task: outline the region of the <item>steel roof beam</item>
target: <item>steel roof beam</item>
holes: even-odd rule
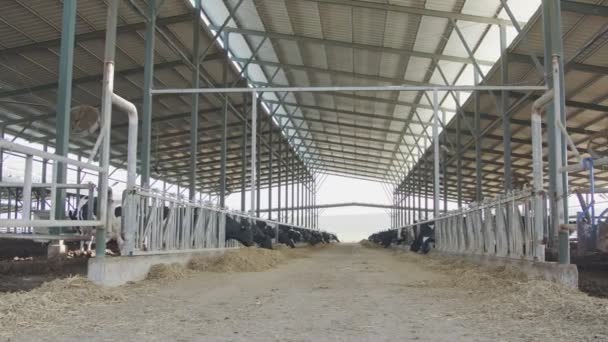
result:
[[[511,21],[498,18],[473,15],[470,15],[461,13],[444,11],[401,5],[374,2],[357,0],[306,0],[314,2],[330,4],[369,9],[381,10],[389,12],[394,12],[433,17],[457,20],[461,20],[470,22],[495,25],[512,25]]]
[[[0,50],[0,56],[12,54],[18,54],[32,51],[59,47],[61,40],[62,39],[59,38],[13,47]],[[104,27],[104,29],[77,34],[75,37],[76,43],[99,39],[104,39],[106,31]],[[191,13],[179,15],[157,19],[157,25],[163,26],[192,20]],[[132,32],[140,30],[144,30],[146,26],[146,21],[119,26],[117,29],[117,34]]]
[[[590,3],[585,3],[577,1],[561,0],[561,10],[563,11],[572,12],[585,15],[601,16],[606,17],[608,16],[608,6],[601,5],[597,5]]]
[[[317,38],[305,36],[295,35],[238,28],[226,27],[223,31],[248,36],[266,36],[273,39],[310,42],[325,45],[380,52],[392,53],[404,56],[410,56],[438,60],[443,60],[457,63],[472,64],[473,60],[469,58],[465,58],[456,56],[429,53],[404,49],[400,49],[382,46],[341,41]],[[481,65],[492,66],[494,63],[490,61],[477,60],[477,63]],[[216,29],[218,28],[212,25],[212,28]]]
[[[252,64],[268,67],[280,68],[284,70],[296,70],[306,72],[311,72],[324,73],[333,76],[338,76],[358,79],[359,78],[380,82],[395,83],[401,85],[424,86],[438,86],[440,85],[429,83],[421,82],[410,80],[373,75],[337,70],[328,69],[304,65],[287,64],[283,63],[256,60],[249,62]],[[232,58],[232,60],[243,63],[247,61],[247,59],[241,58]]]

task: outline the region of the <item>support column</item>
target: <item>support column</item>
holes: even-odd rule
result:
[[[257,99],[258,95],[257,92],[252,92],[251,115],[251,174],[250,197],[251,205],[250,209],[253,213],[256,207],[256,184],[257,186],[256,177],[256,150],[257,140],[256,142],[257,134]]]
[[[443,177],[443,199],[444,197],[443,204],[443,212],[447,214],[448,198],[448,184],[447,165],[446,161],[448,160],[447,154],[444,149],[443,153],[443,162],[441,162]],[[443,142],[445,147],[447,147],[447,131],[443,131]],[[446,115],[445,111],[443,111],[442,121],[447,129]]]
[[[272,195],[273,173],[273,123],[272,116],[269,116],[269,173],[268,178],[269,176],[268,185],[268,219],[272,221]]]
[[[59,76],[58,91],[56,114],[56,143],[55,154],[67,157],[69,152],[70,122],[70,116],[72,97],[72,81],[75,38],[76,28],[77,6],[76,1],[67,1],[63,3],[62,24],[59,69]],[[65,200],[66,194],[65,189],[57,189],[55,200],[57,204],[55,207],[55,219],[61,220],[65,218]],[[63,163],[57,163],[57,183],[66,183],[67,177],[67,165]],[[56,229],[51,229],[52,233],[61,233]]]
[[[197,166],[198,140],[198,135],[199,119],[198,115],[199,107],[199,93],[192,93],[192,100],[190,132],[190,153],[189,176],[189,200],[194,201],[196,198],[196,176]],[[194,89],[200,88],[200,79],[199,75],[200,67],[199,57],[200,51],[199,47],[200,21],[201,0],[195,0],[195,5],[193,11],[193,17],[192,21],[193,29],[193,49],[192,62],[194,66],[192,73],[192,85]],[[220,189],[220,207],[224,208],[223,199],[223,193]],[[224,110],[226,110],[228,104],[224,103]],[[225,65],[223,69],[228,69]],[[224,75],[227,73],[224,70]]]
[[[503,127],[503,142],[504,176],[504,188],[505,192],[510,192],[512,189],[512,180],[511,133],[510,114],[508,113],[509,101],[509,91],[502,91],[500,105]],[[506,86],[509,82],[508,75],[508,49],[506,39],[506,29],[505,25],[500,25],[500,38],[501,60],[501,83]],[[507,221],[507,226],[511,225],[509,219]]]
[[[476,181],[476,202],[480,203],[483,199],[482,190],[482,171],[481,146],[482,142],[480,118],[480,102],[479,91],[473,91],[474,101],[474,119],[475,141],[475,147]],[[479,83],[479,78],[480,76],[476,68],[474,68],[474,84],[477,86]]]
[[[282,217],[281,212],[281,206],[282,180],[282,162],[283,164],[282,155],[282,149],[281,132],[279,132],[278,147],[278,156],[279,156],[277,165],[278,169],[278,173],[277,198],[277,221],[281,222]]]
[[[433,109],[434,113],[433,120],[433,128],[432,132],[433,136],[433,141],[434,173],[434,209],[434,218],[438,218],[439,214],[440,184],[439,170],[440,166],[439,145],[439,131],[438,133],[439,125],[439,105],[438,94],[437,90],[433,90]]]
[[[246,161],[247,153],[247,127],[246,114],[244,118],[242,130],[241,155],[242,160],[241,169],[241,212],[246,212],[246,171],[247,159]],[[243,102],[243,107],[246,112],[246,102],[246,97],[244,97]]]
[[[141,165],[141,186],[146,188],[149,187],[150,179],[151,139],[152,129],[152,95],[151,90],[154,86],[154,64],[155,36],[157,12],[157,0],[148,0],[147,15],[149,19],[146,25],[145,37],[144,78],[142,106],[142,137],[140,153]]]
[[[261,184],[262,176],[261,170],[262,148],[263,144],[261,138],[258,143],[257,150],[257,161],[256,165],[257,169],[257,174],[258,176],[257,181],[256,198],[257,196],[255,209],[256,211],[256,217],[261,217],[261,211],[260,213],[261,205],[261,188],[262,182]],[[258,132],[262,130],[261,120],[258,120]],[[258,112],[261,107],[259,105],[259,101],[254,104],[258,109]]]
[[[295,204],[295,179],[296,175],[295,164],[295,152],[292,151],[291,168],[291,217],[290,221],[293,226],[295,223],[295,208],[294,210]]]
[[[457,205],[460,210],[462,207],[462,157],[463,157],[462,153],[461,126],[461,119],[462,121],[461,115],[456,114],[456,126],[457,133],[456,142],[457,148],[456,152],[457,156],[457,176],[456,174],[457,180]]]
[[[547,113],[548,140],[549,150],[549,191],[551,219],[551,226],[549,246],[554,248],[558,246],[559,263],[568,264],[570,260],[568,232],[560,230],[559,226],[567,222],[568,205],[567,201],[568,193],[568,174],[560,172],[559,169],[567,164],[567,154],[565,138],[558,127],[559,122],[566,128],[563,50],[561,12],[561,2],[557,0],[543,0],[542,2],[545,49],[545,69],[548,75],[552,76],[552,83],[555,93],[553,105],[548,108]],[[553,64],[548,62],[553,60]]]
[[[301,200],[301,194],[300,190],[301,186],[301,170],[299,161],[296,169],[297,179],[298,182],[296,186],[296,223],[299,227],[300,225],[300,216],[301,212],[300,208]]]

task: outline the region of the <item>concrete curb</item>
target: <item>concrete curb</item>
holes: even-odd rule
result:
[[[537,262],[526,260],[521,260],[485,255],[477,255],[463,254],[440,251],[435,249],[430,253],[451,259],[455,258],[459,258],[469,262],[483,266],[491,267],[504,266],[511,266],[515,267],[521,271],[530,279],[540,279],[558,283],[570,288],[578,289],[578,271],[575,264],[564,265],[553,262]],[[407,250],[409,253],[409,248],[399,247],[393,247],[399,250]]]
[[[170,253],[132,256],[128,257],[105,257],[101,260],[95,258],[91,258],[88,263],[88,279],[99,285],[111,287],[123,285],[129,282],[140,281],[145,279],[151,267],[157,264],[167,264],[178,263],[185,266],[195,256],[206,256],[210,257],[224,254],[226,250],[231,250],[232,248],[227,249],[210,249],[193,252]]]

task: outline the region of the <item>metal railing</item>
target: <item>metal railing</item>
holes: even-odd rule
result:
[[[274,228],[275,232],[275,241],[278,240],[279,226],[287,226],[295,228],[311,230],[306,228],[255,217],[244,213],[224,209],[203,203],[195,202],[169,194],[158,191],[135,187],[125,190],[123,197],[123,212],[122,229],[125,239],[121,255],[155,254],[169,252],[185,252],[209,248],[231,248],[238,247],[239,243],[234,240],[226,240],[226,225],[227,215],[240,220],[249,220],[249,224],[253,225],[261,221]]]
[[[125,242],[123,255],[132,255],[150,253],[157,253],[161,251],[186,251],[207,248],[225,248],[225,229],[226,213],[218,209],[209,207],[155,191],[151,191],[139,188],[126,190],[123,200],[125,211],[123,232],[125,236]],[[132,226],[127,225],[127,222],[132,222]]]
[[[43,235],[48,238],[59,239],[64,237],[54,234],[46,234],[48,230],[38,230],[38,232],[43,231],[43,234],[37,234],[36,228],[67,227],[92,227],[104,225],[103,220],[97,219],[91,219],[74,221],[56,217],[57,208],[63,208],[66,203],[57,203],[57,190],[62,189],[79,189],[88,191],[89,198],[93,197],[95,185],[91,183],[85,184],[79,184],[57,183],[58,175],[57,163],[61,163],[92,171],[100,172],[101,168],[96,165],[42,151],[0,138],[0,148],[25,156],[24,179],[23,183],[14,182],[0,182],[0,188],[18,188],[22,189],[20,218],[10,219],[0,219],[0,226],[13,234],[1,233],[0,236],[6,238],[28,238],[24,236],[15,236],[14,232],[31,233],[31,238],[40,239]],[[40,215],[32,215],[32,189],[50,189],[50,195],[51,207],[47,218]],[[32,183],[33,169],[32,165],[34,157],[45,159],[52,163],[52,183]],[[100,206],[107,206],[107,203],[101,203]],[[89,218],[94,218],[91,211]],[[90,211],[94,208],[89,205]],[[15,228],[24,228],[19,231]]]
[[[545,204],[544,193],[536,194],[530,191],[522,191],[501,196],[479,203],[472,203],[470,207],[459,210],[451,211],[434,219],[399,228],[398,237],[403,237],[406,241],[413,240],[415,233],[414,229],[424,224],[434,224],[435,240],[435,245],[438,250],[455,253],[492,255],[502,257],[540,261],[545,261],[545,243],[547,235],[546,226],[546,209],[543,205],[541,212],[537,212],[535,202],[540,198]],[[538,217],[544,218],[540,220],[534,220]]]

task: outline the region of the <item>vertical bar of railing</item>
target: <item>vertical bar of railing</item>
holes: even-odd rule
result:
[[[50,220],[54,220],[56,216],[57,204],[58,206],[57,199],[57,175],[58,171],[57,162],[53,161],[52,173],[51,190],[51,210],[49,214],[49,216]]]

